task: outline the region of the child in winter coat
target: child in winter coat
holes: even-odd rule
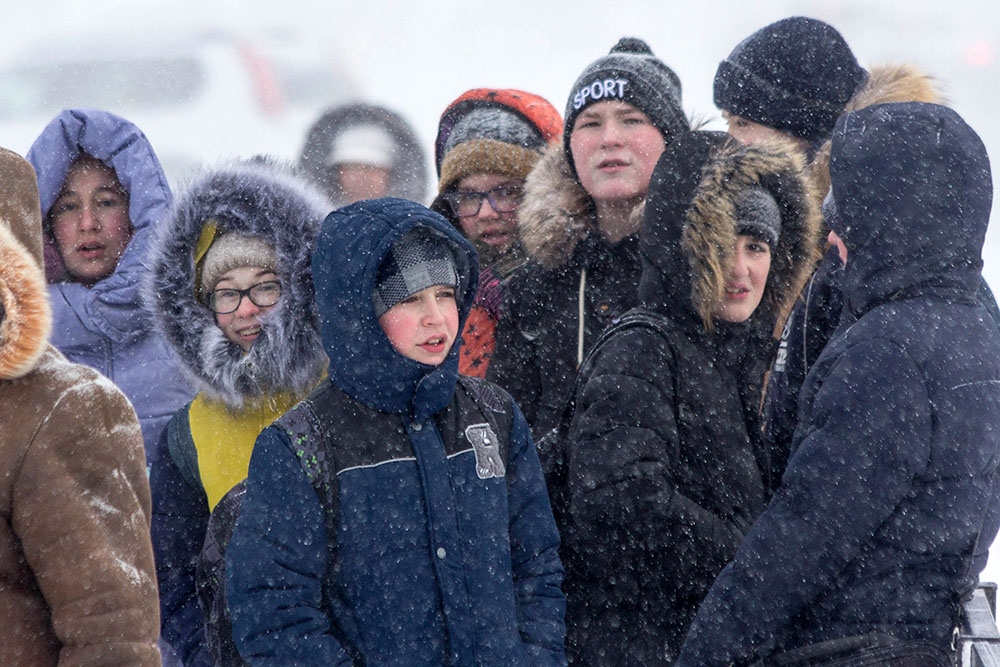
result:
[[[693,132],[679,136],[665,151],[653,172],[640,234],[643,269],[638,295],[641,305],[607,330],[582,366],[565,450],[567,508],[561,524],[567,600],[567,650],[571,660],[584,665],[670,665],[700,602],[765,503],[756,413],[777,315],[789,306],[808,275],[821,221],[800,155],[787,143],[746,147],[724,133]]]
[[[173,197],[160,163],[146,136],[131,122],[108,112],[90,109],[70,109],[62,112],[45,127],[26,155],[36,172],[44,226],[45,266],[54,315],[52,344],[70,360],[95,368],[114,383],[127,395],[141,420],[148,467],[153,465],[157,440],[168,421],[194,394],[174,355],[153,326],[152,319],[141,296],[142,281],[147,271],[147,256],[155,231],[165,224]]]
[[[325,220],[312,261],[323,343],[330,358],[329,380],[259,437],[251,459],[246,495],[227,554],[228,596],[236,645],[249,664],[510,665],[564,664],[562,570],[557,551],[559,540],[527,422],[507,394],[481,378],[458,378],[458,333],[474,299],[479,263],[472,245],[444,217],[410,201],[384,199],[361,202],[334,212]]]
[[[151,477],[153,492],[153,539],[157,558],[163,635],[189,667],[213,665],[205,634],[205,619],[199,605],[196,583],[197,563],[206,535],[210,514],[230,490],[245,478],[253,444],[259,432],[316,386],[326,361],[313,308],[313,293],[308,261],[320,222],[330,208],[322,196],[287,168],[264,160],[230,163],[207,171],[195,180],[178,199],[171,216],[153,244],[148,298],[155,306],[157,328],[176,353],[199,394],[175,414],[162,435]]]
[[[43,271],[42,226],[36,182],[30,164],[9,150],[0,149],[0,442],[0,624],[4,634],[0,644],[0,665],[32,667],[67,665],[159,667],[156,583],[149,533],[150,501],[139,423],[124,394],[93,369],[68,362],[47,340],[52,322]]]

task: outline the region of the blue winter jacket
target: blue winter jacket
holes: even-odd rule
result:
[[[147,271],[147,255],[156,228],[165,221],[173,199],[164,172],[146,136],[129,121],[102,110],[72,109],[61,112],[40,134],[26,155],[36,172],[42,213],[45,219],[60,193],[69,167],[84,152],[112,167],[129,196],[129,213],[135,232],[114,273],[89,288],[75,282],[60,282],[49,285],[54,317],[52,343],[71,361],[93,367],[116,384],[130,400],[140,419],[149,467],[161,432],[173,414],[193,397],[194,390],[181,373],[177,359],[154,330],[152,320],[141,298],[141,282]],[[57,253],[46,252],[46,262],[59,261]],[[46,221],[46,244],[52,245],[51,233]]]
[[[324,509],[285,432],[271,426],[260,435],[250,464],[247,491],[227,554],[228,596],[236,645],[252,665],[349,665],[359,653],[369,665],[552,665],[564,663],[564,598],[559,587],[564,573],[557,554],[559,541],[541,470],[526,421],[514,406],[505,476],[479,478],[473,448],[444,438],[440,418],[455,402],[459,346],[437,368],[412,361],[395,352],[377,321],[372,300],[376,270],[394,243],[417,224],[435,230],[451,242],[462,279],[458,292],[462,323],[472,303],[479,269],[473,248],[444,218],[415,203],[384,198],[352,205],[331,214],[324,223],[312,262],[324,346],[330,359],[329,379],[370,417],[364,426],[388,434],[384,448],[370,464],[339,469],[339,529],[336,539],[337,574],[329,579]],[[339,446],[353,442],[347,433]]]
[[[741,665],[775,652],[830,639],[877,632],[948,647],[962,600],[973,589],[1000,521],[997,469],[1000,458],[1000,332],[976,297],[992,194],[989,161],[981,141],[953,111],[934,105],[913,103],[874,106],[843,117],[834,132],[831,163],[833,194],[840,213],[833,227],[849,249],[843,281],[846,300],[841,327],[809,373],[798,404],[800,417],[787,470],[770,505],[745,538],[733,562],[720,575],[700,609],[677,664],[683,666]]]

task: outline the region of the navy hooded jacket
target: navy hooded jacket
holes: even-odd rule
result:
[[[976,297],[982,265],[981,254],[992,196],[989,161],[982,142],[955,112],[937,105],[914,103],[875,106],[842,117],[834,133],[831,163],[833,194],[839,213],[833,228],[849,249],[844,279],[845,305],[841,327],[808,375],[799,403],[799,421],[788,466],[780,488],[706,598],[689,633],[677,664],[684,666],[740,665],[782,650],[836,638],[876,632],[948,647],[963,598],[973,589],[1000,521],[996,473],[1000,452],[1000,333]]]
[[[396,241],[416,225],[438,232],[453,248],[460,279],[457,295],[462,323],[473,300],[479,267],[473,247],[442,217],[415,203],[394,199],[361,202],[333,212],[324,223],[312,262],[323,344],[330,359],[329,380],[310,400],[345,395],[343,414],[326,423],[335,434],[339,502],[335,574],[328,577],[327,538],[323,505],[302,467],[286,431],[270,426],[258,439],[250,465],[246,495],[227,555],[228,595],[236,643],[245,659],[253,665],[348,665],[360,654],[369,665],[547,665],[564,663],[564,603],[558,538],[539,463],[526,421],[514,404],[505,475],[483,477],[476,471],[476,455],[463,436],[464,423],[454,426],[458,356],[457,343],[440,366],[427,366],[397,354],[378,322],[372,301],[376,271]]]

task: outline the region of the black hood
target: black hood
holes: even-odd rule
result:
[[[936,104],[904,103],[873,106],[844,116],[837,124],[832,141],[830,168],[833,197],[838,214],[829,222],[849,250],[844,282],[848,310],[857,317],[883,302],[919,295],[936,295],[951,300],[973,302],[981,279],[982,251],[992,203],[992,183],[988,154],[979,136],[953,110]]]

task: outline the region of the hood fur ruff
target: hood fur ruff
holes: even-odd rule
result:
[[[518,210],[519,230],[522,242],[529,257],[548,269],[555,269],[565,265],[572,256],[577,243],[590,233],[598,231],[593,200],[583,188],[567,160],[562,144],[548,146],[543,156],[526,179],[524,200]],[[638,233],[641,216],[633,214],[630,219],[633,225],[628,234]]]
[[[869,79],[848,103],[845,109],[847,113],[879,104],[901,102],[925,102],[946,105],[947,101],[941,93],[934,78],[922,72],[915,66],[907,64],[873,66],[869,71]],[[829,162],[830,158],[831,140],[827,139],[818,150],[810,166],[810,174],[815,182],[820,198],[824,197],[830,188]]]
[[[21,377],[29,372],[35,367],[46,348],[51,327],[51,316],[43,270],[27,249],[15,239],[7,221],[0,221],[0,308],[0,380],[10,380]]]
[[[206,397],[224,402],[230,409],[238,410],[257,399],[280,391],[303,395],[312,389],[324,373],[327,361],[319,335],[310,265],[311,254],[321,222],[332,207],[319,192],[293,173],[290,167],[266,160],[230,162],[197,176],[176,199],[169,222],[161,227],[151,254],[151,274],[145,286],[156,324],[179,358],[188,376]],[[283,292],[279,305],[261,317],[265,328],[247,354],[225,338],[210,309],[196,299],[194,249],[207,219],[215,219],[219,233],[236,232],[264,237],[274,245]]]
[[[711,329],[713,305],[722,299],[725,286],[724,264],[727,258],[726,249],[734,247],[738,233],[735,209],[736,196],[747,186],[760,184],[774,196],[782,212],[782,230],[776,247],[771,249],[771,266],[760,311],[777,320],[774,332],[780,332],[786,318],[819,259],[821,228],[820,197],[807,174],[803,156],[792,143],[776,140],[745,147],[732,140],[718,148],[710,165],[704,172],[688,212],[682,238],[682,247],[692,270],[691,301],[707,328]]]

